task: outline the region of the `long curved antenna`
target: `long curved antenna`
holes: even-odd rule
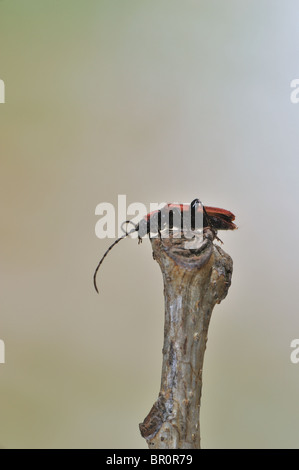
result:
[[[96,279],[97,273],[103,261],[111,249],[120,241],[128,236],[132,233],[136,231],[136,229],[135,228],[130,231],[131,232],[126,232],[125,234],[114,241],[106,251],[99,262],[95,270],[93,278],[93,281],[96,292],[99,293],[97,286]]]
[[[136,224],[130,220],[128,220],[124,221],[121,225],[121,229],[126,235],[127,231],[127,230],[123,228],[124,224],[128,224],[126,225],[130,224],[134,226],[135,227],[135,231],[138,231],[138,224]]]

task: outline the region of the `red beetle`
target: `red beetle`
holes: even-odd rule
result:
[[[137,225],[128,220],[122,224],[133,224],[134,228],[115,240],[106,251],[99,262],[94,273],[94,286],[97,292],[96,275],[104,259],[112,248],[121,240],[125,238],[134,232],[138,232],[138,237],[140,243],[143,237],[149,234],[156,236],[161,236],[161,232],[166,228],[171,229],[175,227],[183,229],[186,228],[191,228],[192,231],[208,227],[213,231],[216,238],[217,236],[217,230],[235,230],[237,227],[233,222],[235,218],[234,214],[227,210],[208,206],[203,206],[199,199],[195,199],[189,204],[167,204],[161,209],[149,213],[139,221]]]

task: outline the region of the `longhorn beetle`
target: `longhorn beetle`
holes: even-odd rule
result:
[[[233,230],[238,227],[232,222],[235,218],[234,214],[227,210],[213,207],[203,206],[199,199],[195,199],[189,204],[166,204],[162,209],[153,211],[149,213],[136,224],[129,220],[122,223],[122,228],[124,224],[131,224],[135,227],[115,240],[106,251],[99,262],[95,270],[93,280],[96,291],[98,292],[96,280],[97,273],[103,261],[111,249],[122,240],[134,232],[138,232],[138,241],[141,242],[143,237],[148,234],[155,233],[161,237],[161,231],[167,228],[171,229],[178,225],[183,229],[186,227],[186,215],[188,215],[191,223],[191,230],[206,228],[207,227],[211,229],[216,239],[221,241],[217,236],[217,230]],[[201,225],[197,226],[198,220],[197,215],[201,215]],[[177,220],[180,224],[176,224]]]

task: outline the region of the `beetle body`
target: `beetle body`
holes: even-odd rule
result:
[[[233,230],[237,228],[233,221],[235,218],[234,214],[227,210],[213,207],[203,206],[200,204],[195,204],[191,203],[190,205],[184,204],[167,204],[162,209],[154,211],[146,215],[136,226],[139,238],[142,238],[146,235],[152,233],[158,233],[166,228],[171,229],[175,227],[183,229],[186,228],[193,230],[209,227],[213,228],[214,231],[221,230]],[[202,216],[197,218],[197,215]],[[196,223],[198,220],[200,223]]]
[[[161,236],[161,232],[166,228],[170,230],[174,228],[184,230],[185,228],[193,230],[192,231],[209,227],[213,232],[217,239],[217,230],[233,230],[237,228],[233,221],[235,220],[234,214],[228,210],[212,207],[202,205],[199,199],[195,199],[189,204],[166,204],[163,208],[151,212],[141,219],[139,223],[135,224],[130,221],[125,221],[126,224],[133,224],[134,228],[127,232],[122,236],[116,239],[111,246],[107,250],[102,257],[96,268],[94,275],[94,286],[97,292],[96,275],[104,259],[112,248],[121,240],[133,233],[138,232],[139,243],[145,235],[155,236]]]

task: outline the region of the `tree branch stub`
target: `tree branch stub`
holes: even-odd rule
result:
[[[188,241],[184,238],[175,238],[171,235],[165,239],[151,238],[154,259],[158,262],[162,272],[164,287],[165,311],[163,357],[161,383],[159,395],[148,415],[139,426],[141,434],[146,439],[149,449],[200,449],[200,430],[199,415],[201,398],[203,362],[207,339],[208,329],[212,311],[216,303],[220,303],[227,295],[231,280],[233,263],[231,257],[223,251],[220,247],[213,244],[214,235],[209,229],[205,229],[203,242],[198,249],[186,249],[184,244]]]

